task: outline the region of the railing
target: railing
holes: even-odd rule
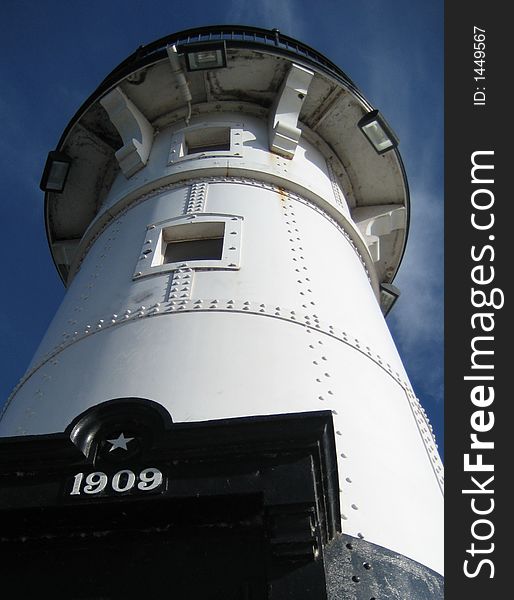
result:
[[[272,53],[288,55],[295,55],[330,75],[350,89],[360,98],[364,99],[356,86],[348,76],[336,65],[320,53],[307,45],[280,33],[277,29],[269,30],[245,26],[210,26],[187,30],[167,36],[139,48],[108,75],[100,85],[96,93],[101,92],[121,79],[131,72],[165,56],[166,46],[173,45],[177,46],[199,42],[225,40],[228,48],[233,47],[266,48]]]

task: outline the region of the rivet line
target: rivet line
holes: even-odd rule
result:
[[[371,283],[371,277],[366,262],[349,234],[335,219],[313,202],[287,189],[256,179],[245,177],[216,176],[212,177],[194,178],[188,180],[189,186],[222,183],[234,183],[256,187],[279,193],[290,201],[297,201],[318,213],[331,223],[346,239],[358,257]],[[106,220],[85,247],[77,264],[78,271],[88,251],[101,235],[107,229],[113,224],[114,220],[119,220],[134,207],[163,193],[184,187],[184,180],[157,187],[134,199],[129,203],[120,207],[116,205],[110,208],[112,217]],[[189,197],[184,212],[189,215],[188,210],[190,202]],[[205,196],[202,201],[204,210]],[[197,195],[193,200],[197,202]]]
[[[294,316],[288,308],[241,300],[193,299],[189,298],[174,298],[165,303],[151,306],[149,311],[144,305],[119,310],[115,313],[98,320],[93,325],[89,324],[85,325],[81,332],[76,330],[71,334],[66,332],[67,338],[39,360],[20,380],[11,393],[0,414],[0,419],[15,395],[22,385],[47,362],[53,359],[63,350],[87,337],[142,318],[154,318],[170,314],[179,310],[183,312],[197,312],[226,311],[276,318],[305,328],[306,332],[313,332],[328,336],[354,348],[386,372],[404,389],[422,440],[433,464],[441,469],[441,465],[432,428],[428,420],[426,412],[420,404],[412,389],[397,373],[393,373],[390,365],[384,366],[379,356],[361,349],[361,344],[357,347],[358,339],[353,343],[347,333],[333,326],[320,323],[316,316],[294,310]],[[328,379],[330,373],[324,371],[317,381],[321,382]],[[438,480],[442,487],[445,478],[434,468]],[[178,269],[181,278],[189,273],[189,269]],[[197,304],[198,300],[202,300],[202,305]],[[426,428],[427,432],[422,432],[422,427]],[[322,391],[319,396],[325,396]]]

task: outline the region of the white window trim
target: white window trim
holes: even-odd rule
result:
[[[168,166],[186,161],[207,158],[228,157],[241,158],[243,154],[243,126],[241,123],[227,122],[206,122],[193,125],[175,132],[172,136],[168,161]],[[209,128],[225,128],[230,129],[230,150],[201,152],[191,154],[187,154],[186,147],[186,134],[192,131],[199,130],[204,130]]]
[[[188,268],[194,270],[236,270],[240,268],[243,217],[229,214],[209,213],[203,213],[199,215],[187,215],[148,225],[145,237],[132,279],[141,279],[142,277],[174,271],[181,268]],[[183,261],[163,264],[164,254],[164,247],[163,238],[165,231],[175,226],[196,223],[224,223],[224,234],[222,255],[221,259],[208,259]]]

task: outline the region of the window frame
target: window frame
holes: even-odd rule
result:
[[[240,268],[243,217],[238,215],[213,213],[204,213],[193,215],[186,215],[154,223],[148,225],[145,236],[133,275],[133,279],[140,279],[147,276],[165,273],[182,268],[188,268],[194,270],[236,270]],[[173,227],[184,225],[198,226],[200,230],[203,224],[212,224],[224,224],[223,246],[221,259],[215,259],[185,260],[167,263],[163,262],[168,241],[165,239],[173,236],[171,231]],[[184,241],[202,238],[200,232],[199,237],[184,238]]]
[[[174,132],[171,139],[170,148],[168,159],[168,166],[191,160],[223,157],[242,158],[243,152],[243,125],[240,123],[228,122],[206,122],[202,123],[198,123]],[[223,129],[225,128],[229,130],[230,149],[226,150],[207,150],[188,154],[187,141],[187,134],[209,129]]]

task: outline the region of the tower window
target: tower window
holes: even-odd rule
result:
[[[134,279],[171,271],[185,267],[197,270],[236,270],[240,268],[242,223],[244,219],[240,216],[214,213],[205,213],[188,216],[183,216],[149,225],[133,276]]]
[[[220,157],[241,158],[243,154],[243,133],[242,124],[226,122],[220,123],[205,122],[193,125],[175,132],[172,136],[168,161],[169,166],[188,160],[207,159]]]
[[[163,264],[188,261],[207,260],[222,260],[225,222],[195,223],[190,224],[178,225],[168,228],[163,231]]]
[[[208,127],[210,128],[191,130],[185,134],[185,142],[188,155],[206,152],[217,152],[230,151],[230,128],[226,127]]]

